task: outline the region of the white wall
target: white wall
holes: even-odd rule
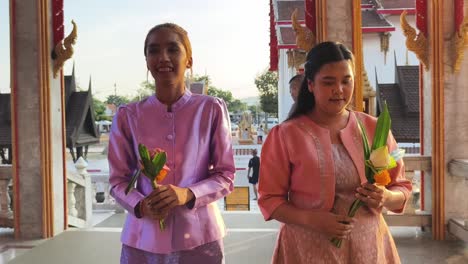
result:
[[[278,74],[279,72],[278,81],[278,117],[280,123],[284,121],[287,117],[291,107],[293,103],[293,101],[290,95],[289,88],[289,81],[296,73],[295,68],[289,68],[288,65],[287,50],[282,48],[279,52],[279,61]]]
[[[395,83],[395,73],[394,69],[395,62],[394,55],[396,50],[397,65],[406,65],[406,47],[405,43],[406,39],[402,32],[400,25],[400,16],[395,15],[393,16],[387,16],[386,19],[397,29],[389,34],[391,34],[389,48],[386,58],[386,64],[384,53],[380,51],[380,40],[379,33],[363,33],[363,47],[364,65],[367,72],[370,83],[376,89],[375,74],[377,70],[378,83]],[[408,54],[408,65],[419,65],[419,61],[414,53],[409,51]],[[406,20],[415,28],[415,15],[408,15]]]

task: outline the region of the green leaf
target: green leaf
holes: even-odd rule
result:
[[[133,175],[128,185],[125,190],[125,194],[127,195],[134,187],[136,181],[141,173],[141,171],[139,168]]]
[[[375,132],[372,148],[373,150],[379,148],[387,144],[387,138],[390,130],[391,124],[391,120],[387,105],[385,101],[384,102],[383,112],[379,115]]]
[[[156,176],[161,170],[166,162],[167,157],[165,152],[161,152],[156,154],[152,161],[152,163],[154,170],[154,176]]]
[[[359,128],[360,130],[363,143],[364,151],[364,160],[368,160],[370,156],[371,151],[369,145],[369,143],[366,131],[362,123],[359,119],[357,119]]]
[[[359,128],[360,130],[363,144],[364,152],[364,160],[366,163],[368,159],[369,161],[371,151],[369,145],[369,143],[366,131],[362,123],[359,119],[357,119]],[[371,168],[370,168],[367,166],[365,166],[365,175],[368,182],[371,183],[371,184],[375,182]]]
[[[146,146],[140,143],[138,147],[141,161],[144,168],[143,167],[143,172],[145,175],[146,176],[151,179],[151,172],[154,171],[153,164],[152,164],[149,152]]]

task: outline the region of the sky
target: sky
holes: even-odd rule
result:
[[[71,22],[72,18],[77,24],[78,36],[73,57],[65,63],[64,74],[69,76],[75,63],[75,74],[79,87],[87,89],[91,76],[93,95],[102,100],[112,94],[131,96],[135,95],[142,82],[146,80],[147,73],[143,49],[144,40],[149,29],[155,25],[166,22],[172,22],[178,24],[187,30],[192,44],[194,65],[192,70],[195,75],[209,75],[212,81],[212,85],[220,89],[232,91],[233,96],[240,99],[259,95],[254,83],[255,77],[269,68],[269,0],[200,0],[196,1],[182,0],[64,0],[65,28],[65,35],[70,34],[72,27]],[[0,0],[0,93],[9,92],[9,41],[8,0]]]

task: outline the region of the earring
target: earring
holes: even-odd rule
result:
[[[148,78],[149,72],[148,68],[147,70],[146,79],[147,84],[149,82]]]

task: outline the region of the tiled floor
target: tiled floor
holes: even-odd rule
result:
[[[6,260],[13,259],[10,263],[48,263],[52,264],[59,263],[73,264],[77,263],[119,263],[120,246],[119,239],[122,225],[126,214],[115,214],[108,212],[100,212],[94,228],[85,230],[71,229],[47,241],[31,241],[9,243],[0,254],[0,263],[6,263]],[[222,212],[229,233],[224,240],[226,259],[226,264],[258,264],[269,263],[274,246],[279,225],[276,221],[264,222],[260,212],[252,211],[248,212]],[[395,240],[403,263],[416,264],[437,264],[441,263],[456,264],[468,264],[468,245],[460,240],[432,241],[430,232],[421,232],[419,228],[397,227],[390,227]]]
[[[93,211],[93,228],[84,230],[71,229],[49,240],[23,241],[14,240],[12,229],[0,229],[0,264],[6,263],[19,264],[27,263],[68,264],[119,263],[120,250],[121,246],[119,238],[125,215],[107,211]],[[228,235],[224,238],[226,259],[226,264],[257,264],[270,263],[271,256],[275,243],[279,224],[274,221],[265,222],[260,214],[256,200],[251,200],[251,210],[246,212],[224,212],[224,203],[221,199],[218,203],[228,229]],[[419,228],[397,227],[390,227],[395,240],[403,263],[414,264],[437,264],[441,263],[456,264],[468,264],[468,244],[458,240],[450,239],[446,241],[432,241],[430,232],[421,232]],[[252,186],[248,184],[245,171],[246,160],[236,160],[238,169],[235,181],[235,186],[250,186],[251,197],[253,197]],[[89,168],[105,168],[105,164],[91,163]]]

